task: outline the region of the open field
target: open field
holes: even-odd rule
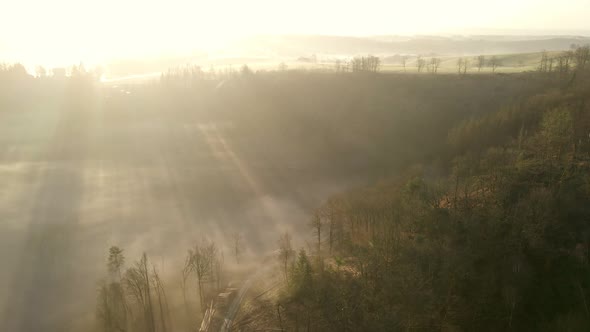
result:
[[[56,100],[54,104],[39,104],[35,109],[1,112],[0,157],[0,250],[3,254],[3,267],[0,273],[0,329],[4,331],[84,331],[94,320],[93,308],[98,277],[104,273],[105,251],[112,245],[124,246],[128,257],[139,256],[144,249],[164,271],[166,278],[173,278],[179,271],[185,251],[198,240],[206,237],[220,244],[227,243],[231,232],[243,232],[248,254],[260,253],[273,247],[275,234],[286,231],[296,234],[306,233],[304,220],[308,210],[323,197],[338,190],[351,181],[310,170],[292,160],[269,160],[264,148],[264,143],[233,137],[227,126],[206,120],[182,121],[161,113],[148,114],[134,109],[111,109],[98,104],[90,110],[74,111],[62,108],[64,100]]]
[[[522,53],[485,55],[485,64],[480,71],[477,67],[477,56],[432,56],[441,60],[437,73],[457,73],[457,63],[459,59],[469,59],[468,74],[515,73],[537,71],[541,60],[542,52]],[[251,70],[257,71],[295,70],[302,71],[337,71],[338,66],[345,67],[349,57],[342,57],[336,58],[328,57],[324,59],[320,59],[316,62],[301,61],[290,58],[278,59],[258,59],[254,61],[250,59],[228,59],[221,63],[211,64],[203,64],[202,69],[206,72],[214,71],[219,72],[240,72],[245,65]],[[381,56],[381,63],[379,70],[383,72],[404,73],[417,73],[417,56],[407,56],[405,70],[402,64],[400,55],[395,56]],[[113,76],[107,73],[103,81],[108,84],[125,84],[149,82],[159,80],[160,72],[119,76]],[[499,64],[495,71],[489,66],[489,61],[492,57],[496,58]],[[559,51],[547,52],[548,57],[557,57],[563,53]],[[428,63],[432,57],[428,56],[422,56]],[[420,74],[430,74],[425,67]],[[199,61],[194,62],[188,62],[199,66]],[[340,61],[337,65],[336,59]]]

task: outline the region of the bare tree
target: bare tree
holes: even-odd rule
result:
[[[153,306],[152,302],[150,282],[148,267],[148,259],[146,253],[144,252],[141,259],[139,263],[140,271],[142,274],[145,281],[145,285],[148,308],[150,320],[150,326],[152,331],[156,330],[154,318]]]
[[[281,263],[285,279],[288,283],[288,271],[289,265],[293,258],[295,253],[292,247],[290,234],[287,232],[280,237],[279,242],[279,259]]]
[[[374,72],[378,72],[380,69],[381,64],[381,60],[379,57],[370,55],[369,58],[369,67],[370,71]]]
[[[215,275],[215,279],[217,288],[217,292],[221,290],[221,285],[223,276],[224,258],[223,253],[220,254],[222,255],[214,257],[214,262],[213,267]]]
[[[475,59],[477,60],[477,64],[478,72],[481,72],[482,68],[485,66],[485,62],[486,60],[484,55],[480,55]]]
[[[147,255],[144,253],[139,261],[135,263],[135,265],[127,270],[124,277],[124,282],[128,291],[140,307],[143,312],[145,323],[145,330],[149,332],[155,332],[155,322],[153,310],[153,306],[151,296],[151,288],[148,267],[148,262]]]
[[[577,71],[581,71],[585,70],[587,65],[590,60],[590,46],[585,46],[581,47],[577,47],[573,53],[573,59],[575,63],[576,69]]]
[[[242,246],[243,246],[242,242],[243,238],[241,233],[237,232],[233,232],[235,233],[232,233],[232,243],[233,249],[232,247],[235,256],[236,262],[238,265],[240,262],[240,257],[242,250]]]
[[[352,68],[352,72],[378,72],[380,68],[381,61],[379,57],[370,55],[366,57],[355,57],[351,60]]]
[[[340,59],[336,59],[334,64],[335,66],[335,71],[337,72],[341,72],[342,70],[342,61]]]
[[[217,248],[213,242],[204,242],[204,243],[195,245],[195,248],[188,251],[188,259],[191,271],[196,276],[198,285],[199,297],[202,310],[205,310],[203,289],[206,278],[210,277],[213,272],[214,260],[217,253]]]
[[[439,58],[433,57],[430,62],[431,72],[435,74],[437,73],[441,63],[441,59]]]
[[[168,322],[171,322],[167,299],[166,296],[163,284],[155,267],[156,266],[152,266],[153,271],[152,274],[152,278],[153,286],[155,290],[157,295],[160,315],[160,321],[163,332],[167,331],[166,319],[168,318]]]
[[[457,67],[460,75],[461,74],[465,75],[467,74],[467,70],[469,67],[470,63],[468,58],[459,58],[457,61]]]
[[[358,72],[362,70],[362,57],[355,57],[351,59],[351,71],[354,72]]]
[[[350,70],[351,65],[350,61],[345,61],[342,63],[341,70],[343,72],[349,72]]]
[[[104,280],[99,287],[97,299],[96,316],[98,320],[101,324],[105,332],[114,331],[114,321],[112,313],[112,309],[111,298],[108,285]]]
[[[490,60],[489,61],[489,65],[492,69],[492,72],[495,73],[496,69],[501,65],[501,61],[496,56],[492,56]]]
[[[317,246],[316,248],[318,257],[322,256],[321,255],[321,251],[322,233],[323,224],[321,216],[319,211],[316,210],[313,215],[310,224],[311,228],[312,227],[316,237],[316,241]]]
[[[401,63],[403,67],[404,72],[406,72],[406,68],[407,56],[402,56],[401,59]]]
[[[329,200],[326,205],[321,208],[320,213],[323,218],[327,220],[328,231],[328,242],[329,252],[331,255],[333,249],[337,231],[336,232],[337,224],[337,204],[335,200]]]
[[[464,75],[466,75],[470,62],[468,58],[458,58],[457,63],[458,73]]]
[[[548,72],[549,57],[546,51],[543,51],[541,55],[541,58],[538,69],[539,72]]]
[[[187,281],[191,273],[191,259],[190,255],[187,255],[184,266],[182,270],[182,275],[181,286],[183,294],[183,299],[187,316],[189,316],[190,310],[186,296]]]
[[[417,69],[419,73],[423,70],[426,64],[426,61],[420,56],[418,56],[416,62]]]

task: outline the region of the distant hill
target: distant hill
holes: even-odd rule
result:
[[[552,51],[568,50],[572,44],[590,44],[590,37],[564,36],[549,36],[545,37],[537,36],[455,36],[451,37],[437,36],[425,36],[405,37],[393,36],[361,37],[339,36],[312,36],[279,36],[257,37],[246,40],[241,43],[245,50],[257,52],[264,51],[282,56],[297,56],[311,53],[348,55],[372,53],[377,54],[407,54],[466,55],[489,54],[526,53],[538,52],[543,50]]]
[[[372,54],[383,58],[385,63],[392,63],[388,59],[395,55],[416,55],[445,57],[448,61],[452,57],[463,56],[490,55],[529,54],[534,58],[540,57],[540,51],[556,52],[570,49],[573,44],[582,45],[590,44],[590,37],[572,36],[510,36],[506,35],[454,36],[372,36],[368,37],[305,35],[286,35],[284,36],[259,36],[239,40],[216,52],[195,52],[191,54],[181,54],[174,56],[157,57],[146,59],[130,59],[114,61],[105,65],[110,76],[117,77],[165,71],[170,68],[189,64],[202,66],[206,68],[215,67],[239,66],[246,64],[261,66],[265,64],[275,66],[280,62],[288,62],[303,58],[307,58],[315,54],[318,58],[330,61],[337,57],[348,57],[364,54]],[[519,59],[515,62],[508,59],[505,65],[514,62],[518,68],[530,65],[530,59]]]

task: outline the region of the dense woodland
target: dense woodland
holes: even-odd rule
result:
[[[30,77],[21,66],[4,66],[0,72],[0,102],[3,110],[26,112],[58,97],[71,112],[103,110],[102,116],[111,126],[103,139],[124,143],[129,134],[119,128],[117,122],[153,118],[174,123],[208,121],[226,125],[221,129],[250,160],[255,160],[259,153],[251,146],[264,145],[266,161],[312,173],[317,177],[338,174],[344,177],[359,176],[371,185],[337,194],[309,210],[307,249],[294,248],[288,233],[269,244],[269,249],[279,248],[275,264],[284,277],[284,286],[274,303],[279,317],[267,325],[286,331],[583,331],[590,327],[590,85],[589,49],[583,47],[552,60],[544,58],[538,71],[514,74],[379,74],[378,63],[368,62],[368,70],[328,72],[289,70],[255,72],[244,66],[240,71],[204,71],[197,67],[178,68],[163,75],[157,83],[116,88],[99,85],[94,75],[77,66],[70,77]],[[106,277],[98,285],[97,318],[102,331],[172,331],[173,325],[163,280],[145,254],[135,263],[124,265],[123,251],[115,246],[109,252]],[[188,252],[185,265],[177,267],[183,278],[195,281],[199,292],[181,290],[185,296],[199,296],[200,309],[222,286],[223,259],[214,243],[201,242]],[[140,152],[122,143],[116,150],[102,152],[114,158]],[[68,156],[86,153],[73,142]],[[184,146],[175,148],[190,154],[191,147]]]
[[[432,153],[431,162],[413,164],[398,175],[368,187],[337,195],[316,210],[311,222],[313,233],[311,251],[295,253],[290,246],[282,246],[284,252],[289,253],[292,266],[289,271],[288,288],[280,302],[294,329],[346,331],[584,331],[590,327],[588,300],[590,296],[590,236],[590,83],[587,69],[581,64],[574,73],[560,79],[555,73],[542,91],[506,104],[494,111],[471,116],[455,124],[443,144]],[[530,80],[542,79],[544,73],[531,76]]]

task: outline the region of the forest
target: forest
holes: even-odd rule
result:
[[[578,60],[573,73],[561,75],[542,67],[527,80],[548,80],[542,89],[490,111],[471,115],[455,122],[439,146],[425,158],[415,158],[399,173],[372,185],[333,196],[315,210],[310,222],[313,235],[310,239],[310,249],[295,253],[290,246],[282,246],[282,252],[290,252],[287,286],[279,301],[289,320],[288,330],[382,331],[584,331],[590,327],[589,294],[589,248],[590,140],[589,75],[585,60]],[[430,144],[414,144],[411,140],[405,142],[415,149]],[[578,53],[587,54],[587,50],[579,49]]]
[[[47,179],[33,200],[27,243],[16,258],[7,258],[7,265],[26,262],[13,278],[0,295],[16,299],[1,312],[6,330],[187,331],[588,331],[590,324],[590,47],[579,47],[567,52],[544,53],[536,70],[509,74],[467,70],[468,59],[458,58],[456,73],[437,73],[435,57],[424,62],[431,69],[400,73],[380,72],[378,56],[353,58],[349,69],[301,70],[279,66],[278,70],[214,69],[186,66],[169,69],[158,80],[143,84],[101,84],[97,73],[75,65],[67,76],[38,74],[35,78],[20,65],[0,66],[0,142],[16,148],[3,150],[0,159],[4,163],[18,161],[18,167],[0,174],[13,188],[30,175]],[[9,314],[27,309],[41,313],[37,321]],[[140,184],[133,187],[123,175],[131,173]],[[6,244],[16,229],[5,227]],[[80,305],[66,306],[55,303],[71,302],[78,296]],[[147,192],[133,201],[124,195]],[[58,189],[64,202],[51,197]],[[4,209],[3,218],[17,215]]]

